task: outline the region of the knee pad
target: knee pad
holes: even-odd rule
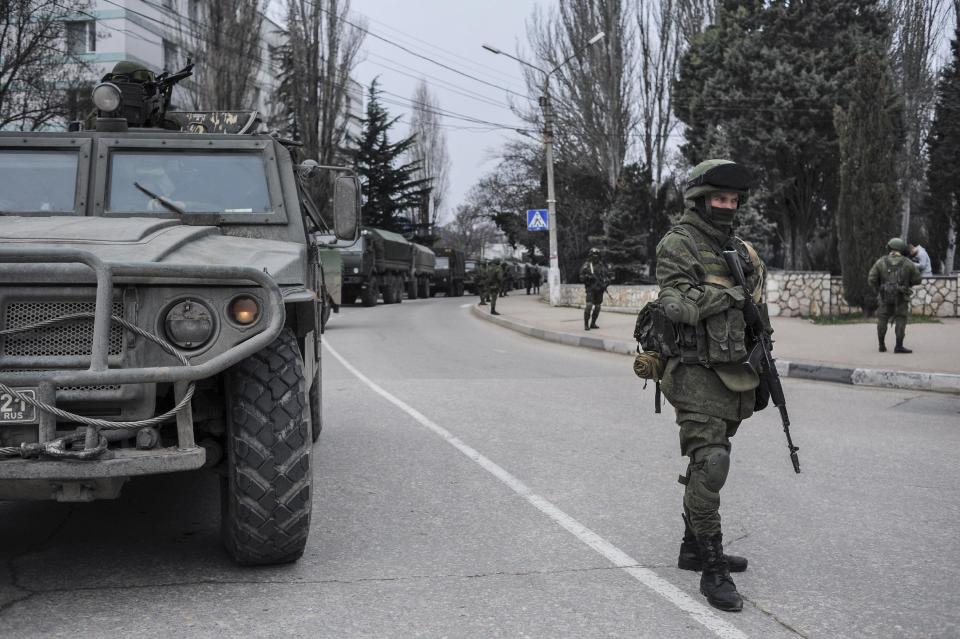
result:
[[[730,460],[729,452],[726,448],[719,446],[709,446],[697,452],[698,463],[702,464],[700,471],[703,475],[703,483],[706,488],[712,492],[717,493],[724,485],[728,475]]]

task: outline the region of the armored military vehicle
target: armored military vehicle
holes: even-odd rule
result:
[[[343,259],[343,279],[342,300],[346,303],[352,303],[359,297],[363,306],[375,306],[381,293],[385,304],[400,303],[408,280],[411,276],[413,245],[401,235],[386,230],[371,228],[363,228],[358,241],[346,247],[339,249]]]
[[[273,564],[296,560],[304,551],[311,513],[312,445],[321,429],[320,329],[325,307],[319,236],[331,234],[351,242],[358,232],[359,182],[348,172],[310,162],[295,164],[283,140],[256,132],[257,115],[251,112],[172,113],[167,110],[173,82],[189,73],[155,76],[147,70],[119,67],[92,91],[98,112],[89,129],[77,123],[67,132],[0,132],[0,499],[48,499],[76,501],[116,498],[128,478],[216,466],[221,478],[221,534],[228,553],[240,564]],[[304,187],[312,179],[331,179],[333,229],[327,226]]]
[[[463,252],[455,249],[447,248],[441,248],[436,251],[436,272],[434,280],[434,293],[442,292],[448,297],[458,297],[463,295],[465,287],[464,281],[465,273],[465,256]]]

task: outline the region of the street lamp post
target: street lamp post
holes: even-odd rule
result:
[[[599,32],[587,41],[585,46],[579,49],[558,64],[548,72],[541,68],[487,44],[481,47],[497,55],[503,55],[538,71],[544,75],[544,81],[539,103],[543,113],[544,124],[543,135],[547,176],[547,201],[549,216],[548,236],[549,244],[549,270],[548,274],[549,302],[552,307],[560,304],[560,277],[557,232],[558,221],[557,217],[554,181],[553,140],[553,114],[549,86],[550,76],[587,48],[604,38],[605,32]]]

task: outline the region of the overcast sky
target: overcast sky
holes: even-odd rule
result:
[[[537,4],[534,0],[416,0],[412,1],[380,0],[351,0],[353,13],[366,17],[370,34],[365,38],[363,59],[353,76],[366,87],[378,75],[386,109],[393,115],[402,115],[396,135],[407,135],[412,94],[419,80],[425,79],[443,110],[511,128],[525,126],[508,108],[506,88],[526,96],[519,65],[507,57],[495,55],[481,48],[481,44],[488,43],[514,54],[518,43],[525,37],[525,22]],[[449,222],[453,209],[464,200],[468,189],[493,165],[491,157],[509,137],[519,135],[509,130],[491,130],[491,126],[449,117],[442,118],[452,164],[449,193],[441,214],[441,223]],[[411,51],[406,51],[375,36],[392,41]],[[452,71],[424,58],[428,58],[456,70]]]

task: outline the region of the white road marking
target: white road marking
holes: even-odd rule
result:
[[[344,359],[328,342],[324,340],[323,345],[345,368],[375,392],[402,410],[422,425],[432,431],[498,479],[516,493],[599,554],[690,616],[696,621],[722,639],[747,639],[748,635],[722,619],[708,607],[693,599],[684,592],[649,569],[639,566],[637,561],[542,497],[536,494],[520,480],[445,429],[375,383]]]
[[[468,308],[474,305],[470,303],[466,303],[468,304],[462,304],[458,307],[463,308]]]

